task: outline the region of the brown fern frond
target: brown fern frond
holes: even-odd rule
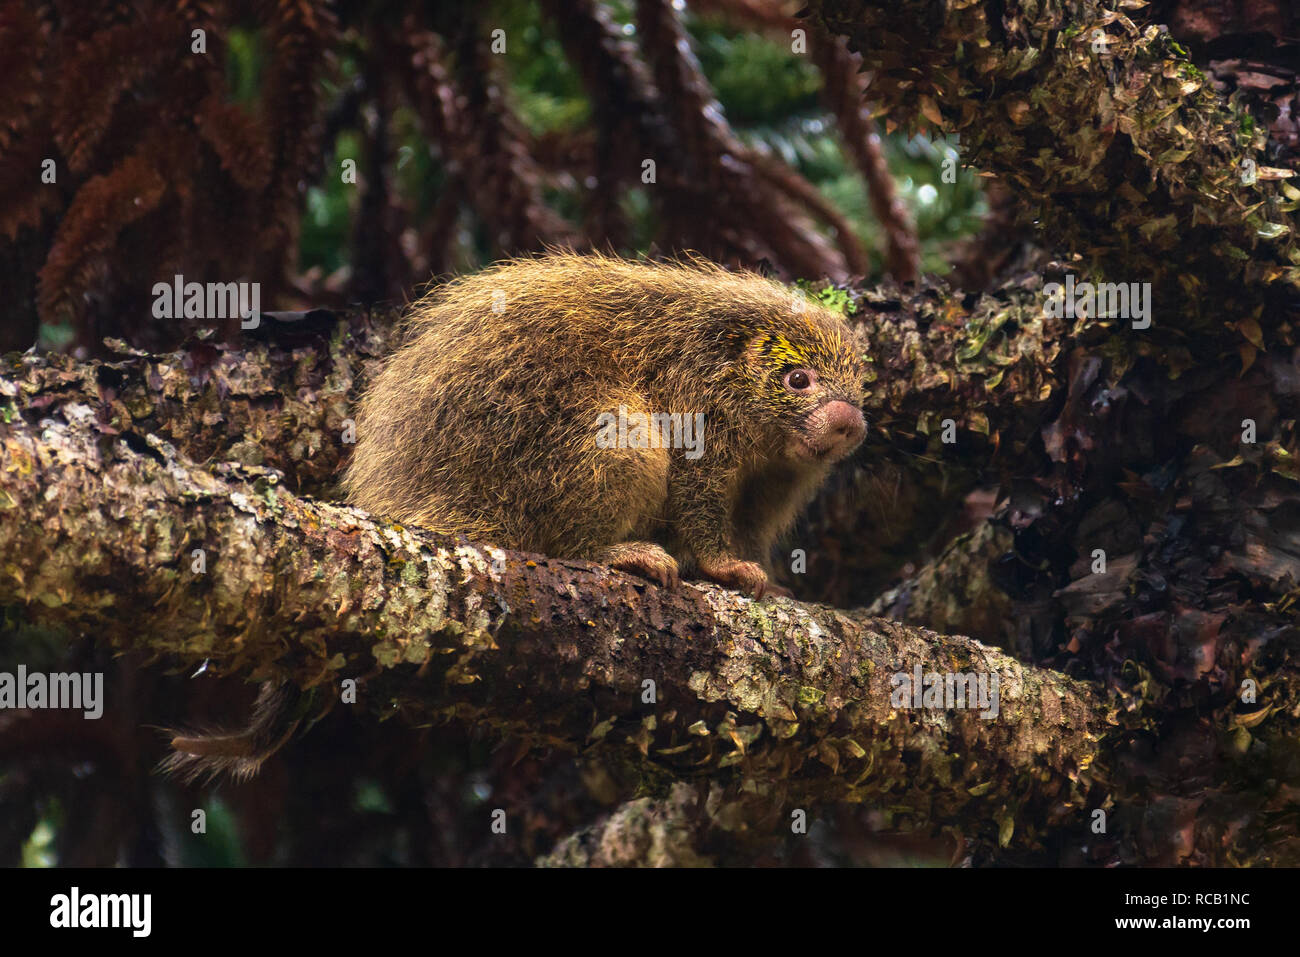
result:
[[[223,21],[219,15],[220,5],[212,0],[170,0],[170,15],[187,28],[204,28],[211,39],[216,27]]]
[[[447,183],[438,199],[433,221],[421,236],[419,253],[426,259],[429,271],[436,275],[451,269],[453,261],[451,249],[461,212],[461,198],[470,196],[472,189],[455,146],[460,140],[464,124],[445,62],[445,51],[442,39],[433,32],[419,29],[415,16],[408,15],[402,26],[403,43],[398,45],[398,72],[405,98],[414,111],[427,139],[439,150],[447,175]]]
[[[884,156],[877,127],[864,103],[862,78],[858,71],[859,57],[849,50],[842,39],[830,36],[822,28],[809,23],[810,52],[823,77],[823,100],[836,119],[845,148],[865,180],[872,209],[886,236],[886,265],[891,275],[900,282],[916,280],[920,269],[920,255],[915,223],[898,193]]]
[[[670,123],[685,152],[684,160],[693,179],[702,184],[709,214],[731,229],[720,229],[718,236],[730,242],[749,233],[754,224],[777,257],[771,264],[788,275],[847,277],[849,271],[844,258],[812,225],[808,218],[789,202],[789,197],[756,171],[757,154],[740,142],[728,124],[690,45],[690,41],[671,0],[638,0],[636,7],[638,31]],[[753,257],[752,244],[749,249],[705,251],[716,259],[720,253],[728,259]]]
[[[418,114],[428,136],[443,152],[446,160],[453,164],[450,146],[463,132],[464,123],[456,98],[456,93],[446,63],[446,53],[444,41],[436,33],[419,29],[415,18],[409,15],[403,26],[403,34],[406,38],[405,57],[402,62],[402,74],[408,99]]]
[[[321,103],[318,81],[336,30],[335,20],[324,0],[265,0],[261,7],[270,45],[270,60],[263,101],[266,127],[271,131],[273,163],[271,181],[266,191],[265,248],[283,255],[282,266],[287,267],[295,260],[300,200],[308,178],[318,158]]]
[[[731,21],[770,31],[787,42],[796,28],[808,33],[811,58],[823,76],[822,99],[827,109],[834,116],[846,150],[866,182],[869,200],[886,236],[886,267],[901,282],[915,279],[919,271],[919,245],[914,224],[905,205],[901,202],[883,155],[876,126],[864,104],[862,76],[857,72],[859,58],[812,20],[799,20],[790,9],[798,5],[774,0],[695,0],[693,6]],[[844,228],[832,222],[851,270],[858,273],[862,262],[859,252],[844,245]],[[805,197],[823,220],[831,222],[815,204],[815,197]]]
[[[250,114],[238,104],[223,101],[220,96],[213,94],[204,99],[198,109],[195,120],[199,134],[212,148],[220,161],[221,166],[237,184],[247,190],[259,192],[265,189],[270,182],[273,158],[266,145],[271,137],[260,117]]]
[[[362,125],[363,143],[362,148],[364,176],[360,178],[360,195],[352,232],[350,294],[364,302],[401,301],[414,278],[407,253],[400,240],[406,228],[403,210],[395,201],[392,175],[395,162],[392,122],[396,99],[394,80],[388,75],[388,64],[398,57],[396,42],[389,40],[388,31],[373,28],[369,33],[371,55],[364,69],[364,82],[371,104],[370,121]]]
[[[736,142],[737,154],[727,154],[728,138],[717,123],[722,117],[675,12],[665,3],[651,2],[637,4],[636,17],[640,46],[650,70],[663,127],[653,154],[659,172],[671,187],[660,198],[659,244],[667,250],[689,244],[717,262],[752,266],[764,261],[779,266],[779,256],[751,230],[737,221],[745,209],[745,184],[741,181],[749,172],[739,159],[744,150]],[[730,169],[723,169],[723,156],[729,157]]]
[[[721,108],[708,84],[679,17],[670,0],[637,0],[636,21],[643,50],[651,66],[655,84],[679,139],[689,158],[701,175],[716,181],[710,185],[722,186],[725,176],[720,165],[720,156],[731,147],[740,148],[724,121]]]
[[[56,13],[61,32],[78,41],[110,27],[131,22],[139,16],[138,4],[128,0],[53,0],[52,5]]]
[[[10,2],[0,9],[0,64],[5,64],[0,73],[0,157],[6,153],[31,120],[34,109],[41,100],[40,80],[41,76],[40,63],[41,53],[49,46],[46,30],[39,18],[22,3]]]
[[[63,196],[57,184],[41,182],[43,161],[50,157],[50,137],[46,118],[42,117],[24,131],[23,135],[0,153],[0,235],[13,241],[24,226],[37,226],[47,211],[57,209]]]
[[[89,169],[97,145],[109,127],[116,104],[125,92],[147,75],[159,54],[156,34],[140,22],[110,27],[81,43],[67,56],[61,59],[58,85],[54,95],[54,139],[71,170],[78,172]]]
[[[594,137],[590,167],[582,172],[595,178],[595,187],[587,192],[586,224],[596,246],[619,245],[625,227],[617,204],[621,190],[639,181],[641,159],[667,154],[666,129],[657,93],[633,42],[623,34],[605,5],[594,0],[541,0],[541,8],[554,25],[569,62],[580,73],[591,108]],[[664,171],[664,179],[651,194],[656,201],[677,187],[671,170]]]
[[[852,274],[861,277],[869,275],[871,267],[869,258],[850,222],[814,185],[788,165],[770,154],[755,154],[754,166],[762,176],[828,225],[834,231],[836,242]]]
[[[626,37],[604,4],[591,0],[542,0],[542,9],[553,22],[568,59],[579,73],[590,101],[597,138],[593,158],[597,187],[586,215],[598,244],[618,237],[617,193],[622,185],[639,186],[643,160],[656,160],[656,180],[646,191],[658,217],[657,249],[667,252],[696,249],[719,261],[752,264],[772,257],[771,250],[718,214],[719,197],[701,177],[696,160],[680,142],[661,95],[634,43]]]
[[[846,281],[849,275],[849,268],[839,249],[820,233],[803,207],[794,205],[783,191],[775,188],[770,180],[758,175],[750,175],[751,199],[745,208],[745,228],[753,229],[769,243],[775,254],[772,264],[789,277],[828,277],[836,281]]]
[[[225,67],[227,51],[227,31],[222,28],[231,22],[231,16],[222,0],[167,0],[167,14],[157,18],[168,24],[167,30],[174,53],[168,85],[169,90],[175,85],[173,79],[178,73],[184,87],[186,112],[178,121],[187,124],[194,119],[196,98],[222,97],[226,89]],[[193,34],[198,28],[205,32],[206,54],[194,54],[191,49]],[[179,101],[182,97],[170,96],[170,101]]]
[[[159,281],[169,281],[177,272],[197,279],[226,278],[210,275],[211,251],[218,244],[244,246],[230,243],[230,234],[214,222],[207,221],[208,205],[229,201],[232,190],[222,188],[224,178],[203,164],[204,151],[198,136],[150,137],[155,144],[149,153],[156,168],[167,171],[168,193],[155,209],[124,230],[117,240],[114,258],[119,265],[117,280],[144,289]]]
[[[445,46],[436,34],[416,29],[414,18],[408,18],[404,32],[394,48],[403,50],[403,79],[407,95],[429,137],[436,141],[453,175],[463,177],[469,187],[466,198],[492,234],[496,247],[506,252],[542,249],[546,245],[575,245],[577,238],[568,224],[542,201],[542,171],[529,152],[527,139],[496,77],[496,70],[470,18],[467,14],[457,43],[454,73],[447,68]]]
[[[251,279],[260,277],[265,257],[266,240],[261,225],[264,210],[262,206],[264,192],[245,189],[226,173],[213,149],[197,150],[192,160],[195,164],[194,182],[206,186],[181,196],[180,224],[184,257],[188,268],[232,279],[244,277]],[[248,241],[231,244],[230,236],[248,236]]]
[[[38,280],[38,310],[47,322],[72,313],[77,300],[86,289],[102,259],[112,248],[116,238],[126,226],[156,208],[167,189],[166,181],[155,167],[150,153],[141,150],[121,162],[108,173],[92,178],[80,189],[62,220]]]
[[[526,134],[509,103],[495,58],[491,55],[476,15],[467,9],[461,9],[461,26],[456,44],[455,74],[458,88],[466,100],[462,116],[467,121],[469,134],[463,166],[482,183],[476,192],[480,210],[503,252],[537,250],[548,244],[574,245],[578,239],[569,227],[542,199],[542,172],[531,155]]]
[[[0,50],[12,47],[15,21],[29,34],[33,23],[14,20],[9,8],[33,8],[44,39],[39,69],[52,94],[27,113],[40,119],[15,138],[11,120],[0,132],[13,140],[0,153],[0,236],[13,236],[24,227],[40,223],[43,212],[63,206],[64,220],[24,240],[38,243],[39,278],[33,277],[37,310],[43,317],[74,315],[82,341],[97,349],[100,335],[111,333],[160,344],[181,330],[159,324],[122,325],[137,314],[159,272],[240,278],[269,251],[288,254],[294,246],[284,227],[296,226],[298,191],[316,144],[311,132],[313,85],[323,60],[330,21],[323,0],[263,5],[272,55],[263,110],[250,111],[225,101],[225,26],[252,18],[254,0],[239,0],[236,15],[220,0],[50,0],[40,4],[5,0],[0,25]],[[40,185],[38,161],[57,159],[58,186]],[[191,52],[192,29],[207,30],[207,54]],[[17,78],[0,71],[0,84],[20,89],[29,69],[24,65]],[[263,121],[272,114],[289,118],[270,132]],[[12,115],[16,94],[0,106],[0,117]],[[250,229],[270,217],[272,229]]]

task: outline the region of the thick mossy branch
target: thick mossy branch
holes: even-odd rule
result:
[[[1079,256],[1094,279],[1154,283],[1157,321],[1184,329],[1221,326],[1225,316],[1248,317],[1269,283],[1300,285],[1300,250],[1294,233],[1300,190],[1271,164],[1266,133],[1241,102],[1218,94],[1177,43],[1156,25],[1139,25],[1099,0],[970,0],[956,4],[917,0],[814,0],[813,10],[832,32],[847,36],[872,76],[868,95],[890,122],[957,135],[966,161],[1011,183],[1027,212],[1051,242]],[[1144,2],[1122,2],[1119,6],[1134,16]]]
[[[192,462],[231,461],[278,470],[298,493],[328,494],[341,471],[352,404],[367,373],[393,347],[392,315],[338,314],[319,309],[295,323],[281,323],[264,313],[262,331],[243,350],[195,339],[173,353],[149,354],[115,340],[105,341],[115,355],[111,360],[80,362],[65,354],[32,352],[6,355],[3,371],[14,378],[0,393],[0,417],[11,416],[20,408],[32,417],[48,407],[80,402],[93,408],[106,433],[151,433],[174,444]]]
[[[228,463],[202,469],[155,435],[118,429],[100,407],[72,400],[28,418],[9,409],[0,436],[0,603],[23,606],[32,620],[188,664],[208,660],[222,673],[291,681],[331,696],[344,676],[361,679],[361,699],[379,713],[401,712],[414,721],[458,719],[536,744],[605,749],[648,784],[685,776],[713,776],[762,801],[877,800],[921,824],[975,822],[975,840],[1010,840],[1009,821],[1022,822],[1015,837],[1032,843],[1057,826],[1078,827],[1092,763],[1114,715],[1090,688],[1053,672],[1036,670],[973,641],[787,600],[757,602],[717,587],[688,584],[670,592],[592,564],[543,558],[439,539],[374,519],[357,510],[293,496],[266,468]],[[927,671],[994,674],[1000,683],[1000,713],[992,721],[971,710],[894,708],[891,676],[920,665]],[[0,378],[0,391],[13,396],[17,384]]]

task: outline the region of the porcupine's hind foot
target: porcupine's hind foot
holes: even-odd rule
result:
[[[768,580],[766,572],[759,563],[728,557],[718,557],[709,559],[701,558],[698,562],[698,571],[704,577],[723,586],[752,596],[757,599],[764,597],[768,589]]]
[[[600,549],[592,556],[594,560],[608,565],[619,570],[633,573],[667,587],[675,587],[680,579],[678,562],[659,545],[652,542],[624,542]]]

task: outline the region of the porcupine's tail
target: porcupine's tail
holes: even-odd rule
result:
[[[181,733],[170,729],[172,753],[161,762],[159,769],[165,773],[176,775],[187,783],[228,775],[236,781],[245,781],[256,775],[265,761],[286,743],[303,722],[305,697],[294,683],[276,683],[267,681],[262,684],[248,726],[239,732],[201,732]]]

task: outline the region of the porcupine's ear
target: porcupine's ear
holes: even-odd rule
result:
[[[170,730],[172,753],[160,763],[159,771],[176,775],[187,783],[229,775],[236,781],[248,780],[257,774],[263,763],[283,746],[299,727],[310,705],[310,696],[305,695],[292,683],[262,683],[248,726],[239,732],[214,731],[183,734]]]

